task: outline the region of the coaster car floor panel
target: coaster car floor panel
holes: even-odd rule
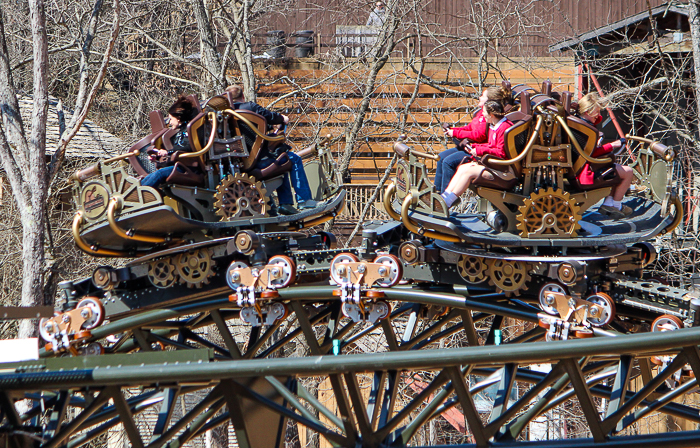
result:
[[[163,205],[136,212],[132,214],[124,213],[118,216],[118,224],[125,229],[139,229],[140,233],[152,235],[163,235],[166,228],[169,236],[178,237],[190,234],[197,231],[210,232],[233,231],[240,228],[259,226],[282,226],[307,220],[339,212],[344,203],[346,193],[343,189],[333,199],[322,205],[313,209],[305,210],[293,215],[282,215],[274,217],[267,217],[220,222],[206,222],[188,219],[179,215],[169,206]],[[83,229],[81,233],[82,238],[89,244],[99,243],[102,248],[118,249],[127,248],[140,250],[154,248],[152,244],[134,241],[127,241],[115,234],[105,220],[100,223]]]
[[[583,215],[578,237],[566,239],[543,238],[537,239],[527,239],[515,234],[494,231],[486,222],[482,214],[454,215],[449,218],[438,218],[416,212],[409,214],[410,218],[424,228],[460,238],[466,243],[485,244],[494,246],[537,247],[594,247],[634,243],[652,238],[673,222],[674,216],[661,216],[662,205],[640,198],[631,198],[624,202],[635,211],[632,215],[624,219],[616,220],[597,212],[588,212]]]

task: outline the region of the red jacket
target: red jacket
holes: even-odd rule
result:
[[[503,121],[498,123],[496,129],[489,127],[488,143],[474,144],[472,146],[476,151],[476,156],[481,156],[485,154],[491,154],[499,158],[504,159],[506,158],[505,147],[505,138],[504,136],[505,132],[513,123],[506,119]]]
[[[474,116],[471,122],[467,126],[455,128],[452,128],[454,138],[461,140],[467,138],[470,142],[477,143],[483,143],[487,141],[487,137],[488,125],[482,113],[482,109],[480,109]]]
[[[594,183],[594,173],[588,162],[583,167],[581,171],[578,176],[579,183],[582,185],[590,185]],[[606,154],[610,153],[613,149],[612,143],[608,143],[601,146],[594,148],[591,154],[591,157],[595,157],[597,158]],[[594,126],[602,122],[602,116],[599,116],[595,123],[592,123]]]
[[[588,162],[583,167],[581,171],[578,176],[579,183],[582,185],[590,185],[594,183],[594,173]],[[591,155],[593,157],[599,157],[605,155],[613,150],[612,143],[607,143],[607,144],[597,147],[593,151]]]

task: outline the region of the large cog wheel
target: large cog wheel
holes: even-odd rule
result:
[[[168,288],[175,284],[177,280],[176,267],[173,263],[171,258],[163,258],[165,259],[155,260],[149,263],[148,268],[148,276],[149,280],[155,287],[165,289],[163,288]]]
[[[528,263],[518,260],[492,259],[487,262],[488,266],[489,283],[497,287],[498,291],[506,294],[506,296],[519,295],[522,289],[526,288],[527,283],[531,278],[529,274],[529,268]]]
[[[488,266],[484,258],[472,255],[461,254],[457,264],[460,276],[469,283],[475,284],[483,282],[486,278],[486,274]]]
[[[237,218],[259,218],[267,215],[268,209],[266,191],[261,182],[256,181],[254,177],[239,173],[233,175],[229,175],[217,186],[217,190],[215,194],[216,201],[214,204],[216,210],[216,214],[221,217],[221,221],[228,221]]]
[[[524,200],[524,204],[519,209],[517,228],[521,231],[522,238],[545,237],[551,237],[570,238],[577,237],[577,231],[581,227],[579,222],[581,219],[580,208],[568,192],[549,187],[539,190]]]
[[[180,282],[186,284],[190,288],[194,287],[199,288],[204,284],[209,282],[209,278],[215,274],[214,269],[215,262],[212,257],[212,253],[211,249],[205,248],[198,248],[200,249],[189,250],[178,255],[175,260],[175,265],[180,278]]]

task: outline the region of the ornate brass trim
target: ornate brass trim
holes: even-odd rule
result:
[[[401,220],[404,225],[410,232],[430,238],[438,239],[443,241],[459,243],[464,241],[458,237],[420,228],[412,221],[408,215],[408,210],[414,201],[413,194],[410,190],[402,203]]]
[[[132,231],[126,231],[121,228],[116,221],[115,212],[121,210],[123,202],[122,196],[113,196],[110,200],[108,210],[107,218],[111,229],[119,236],[125,239],[149,243],[164,243],[170,240],[162,237],[149,236],[136,233]]]
[[[94,255],[108,257],[129,257],[129,252],[111,250],[107,249],[93,248],[83,240],[80,234],[80,228],[83,222],[83,215],[82,211],[78,211],[75,216],[72,225],[72,231],[76,244],[80,250],[90,255]]]
[[[612,159],[608,157],[599,159],[590,156],[583,151],[564,118],[560,116],[556,116],[557,121],[558,121],[569,137],[574,147],[583,159],[590,163],[608,163],[612,162]]]

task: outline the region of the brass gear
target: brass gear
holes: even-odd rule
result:
[[[171,258],[165,258],[163,259],[151,261],[148,266],[148,277],[151,284],[158,288],[168,288],[175,284],[177,280],[176,272],[176,268]]]
[[[461,254],[457,264],[460,276],[469,283],[475,284],[480,283],[486,279],[487,264],[484,258],[472,255]]]
[[[214,269],[215,263],[212,257],[212,251],[208,248],[198,248],[181,253],[175,259],[175,265],[180,278],[180,282],[186,284],[190,288],[194,287],[199,288],[204,284],[209,282],[209,278],[215,274]]]
[[[267,215],[268,209],[266,191],[261,182],[256,181],[254,177],[239,173],[233,175],[228,175],[217,187],[215,195],[216,201],[214,204],[216,210],[216,214],[221,217],[221,221],[226,221],[237,218],[259,218]]]
[[[567,238],[577,237],[577,230],[581,227],[579,222],[581,219],[580,208],[568,192],[549,188],[539,190],[524,200],[524,204],[519,209],[517,228],[521,231],[522,238],[554,237]]]
[[[498,259],[491,259],[487,261],[488,267],[489,283],[497,287],[499,292],[503,292],[508,296],[520,294],[521,290],[527,288],[527,283],[531,278],[529,274],[529,267],[527,262],[516,260],[509,260],[497,258]]]

